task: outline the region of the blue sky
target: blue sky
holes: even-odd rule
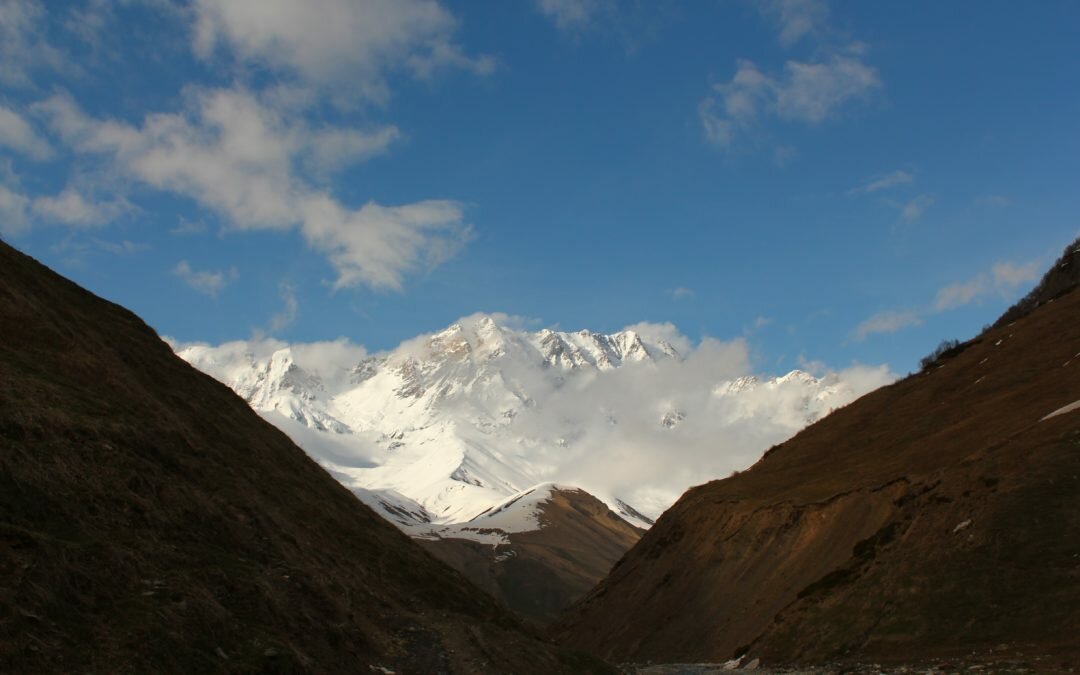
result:
[[[782,372],[806,362],[887,364],[904,373],[944,337],[969,337],[1022,294],[1080,230],[1080,6],[1073,2],[867,3],[818,0],[704,1],[539,0],[507,3],[404,0],[147,0],[63,2],[0,0],[0,237],[99,294],[133,309],[165,336],[214,342],[266,334],[298,342],[344,337],[379,350],[477,311],[502,312],[565,329],[612,331],[637,322],[671,322],[692,339],[747,337],[762,371]]]

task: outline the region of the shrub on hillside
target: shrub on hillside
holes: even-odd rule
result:
[[[931,353],[920,360],[920,369],[924,372],[941,360],[954,356],[962,351],[963,347],[961,341],[954,339],[945,339]]]

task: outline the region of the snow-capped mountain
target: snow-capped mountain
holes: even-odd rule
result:
[[[767,447],[888,378],[883,370],[869,383],[853,383],[841,373],[818,378],[798,371],[773,379],[747,376],[745,348],[735,343],[692,346],[669,325],[645,325],[611,334],[546,330],[533,332],[512,328],[501,315],[473,315],[441,331],[409,340],[390,352],[372,355],[341,342],[291,346],[277,341],[177,346],[179,356],[228,385],[363,499],[413,535],[468,521],[540,483],[552,481],[578,486],[595,495],[633,523],[643,527],[687,487],[747,466]]]

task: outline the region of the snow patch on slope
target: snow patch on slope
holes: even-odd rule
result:
[[[1076,401],[1057,410],[1043,417],[1040,421],[1044,421],[1073,411],[1080,410],[1080,401]]]

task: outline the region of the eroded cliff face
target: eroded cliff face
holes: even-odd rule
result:
[[[1080,398],[1080,292],[1073,291],[1039,307],[1017,322],[993,328],[926,371],[868,395],[773,449],[752,470],[689,490],[554,631],[557,639],[619,661],[722,661],[746,652],[766,664],[969,655],[1002,648],[1073,655],[1080,619],[1080,410],[1068,407]]]

